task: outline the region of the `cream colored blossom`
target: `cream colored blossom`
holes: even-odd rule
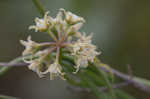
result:
[[[90,62],[94,62],[95,57],[100,54],[100,53],[96,51],[96,46],[91,43],[91,41],[92,35],[88,36],[87,37],[84,33],[84,35],[80,35],[80,37],[76,42],[75,41],[73,45],[71,45],[72,49],[72,56],[73,54],[76,58],[76,62],[75,60],[76,64],[77,71],[79,68],[80,67],[87,67],[88,65],[89,60]]]
[[[62,16],[63,18],[63,12],[60,10],[57,15],[55,19],[54,17],[52,22],[53,24],[53,25],[57,31],[57,32],[61,33],[66,30],[67,26],[67,22],[66,24],[65,20],[63,20]]]
[[[35,29],[35,32],[39,31],[43,31],[47,29],[48,29],[49,25],[50,27],[50,23],[52,19],[49,15],[48,17],[48,13],[50,12],[46,12],[44,16],[44,18],[39,19],[41,18],[35,18],[35,21],[36,25],[33,25],[28,28],[31,29]]]
[[[61,58],[60,57],[62,53],[63,49],[67,51],[65,52],[71,51],[71,55],[75,56],[75,64],[76,72],[78,71],[80,67],[87,67],[89,62],[94,62],[95,57],[100,54],[100,53],[96,51],[96,46],[92,44],[92,35],[88,36],[87,37],[84,33],[83,36],[80,31],[85,21],[83,18],[76,15],[68,11],[63,10],[65,9],[60,9],[56,17],[54,18],[48,16],[48,12],[45,13],[44,18],[36,18],[35,21],[35,25],[29,27],[29,29],[35,29],[35,32],[39,31],[42,32],[42,31],[46,32],[53,38],[53,42],[51,42],[37,43],[31,40],[31,36],[28,37],[27,41],[20,40],[21,44],[25,46],[25,49],[23,53],[24,61],[24,62],[29,64],[28,68],[33,71],[37,73],[40,77],[42,77],[47,74],[50,74],[50,79],[53,79],[54,76],[58,76],[64,79],[64,74],[66,74],[62,72],[63,67],[61,66],[59,62]],[[30,59],[25,59],[25,55],[31,55]],[[56,57],[53,56],[56,55]]]
[[[23,56],[30,54],[32,54],[36,49],[39,45],[39,44],[31,40],[31,36],[28,36],[27,41],[20,40],[21,44],[25,46],[25,50],[23,52]]]
[[[34,59],[36,60],[32,60],[29,62],[27,62],[31,64],[28,66],[29,69],[35,72],[40,76],[38,77],[43,77],[44,76],[41,71],[40,68],[40,66],[41,64],[39,59]]]
[[[63,11],[64,11],[66,21],[71,24],[75,24],[79,22],[85,22],[84,18],[83,18],[72,13],[68,11],[63,10],[65,9],[59,9]]]
[[[61,66],[58,62],[53,62],[55,63],[50,64],[47,70],[41,74],[45,74],[50,73],[50,79],[53,80],[53,76],[59,76],[64,79],[63,77],[64,73],[60,72],[62,71],[62,67]]]
[[[38,70],[39,62],[38,60],[33,60],[35,61],[32,60],[29,62],[27,62],[31,64],[27,67],[30,69],[31,69],[31,70],[36,72]]]
[[[29,64],[28,68],[33,71],[37,73],[39,76],[40,77],[44,77],[44,74],[47,74],[48,72],[57,73],[57,71],[55,69],[57,68],[56,65],[52,64],[50,64],[51,62],[51,60],[46,60],[47,55],[49,54],[47,48],[46,50],[40,51],[37,52],[37,54],[36,52],[34,56],[38,58],[36,59],[34,59],[32,58],[28,60],[24,59],[25,64],[26,63],[30,63]],[[44,66],[44,67],[46,70],[47,71],[43,71],[42,67],[43,69],[43,65]],[[50,67],[52,68],[48,68],[49,64],[52,66]],[[45,65],[42,64],[44,63]]]
[[[51,23],[55,24],[59,24],[63,22],[63,18],[62,20],[63,15],[62,11],[59,11],[55,19],[54,17],[52,20],[53,22]]]
[[[73,25],[68,29],[68,33],[75,33],[76,34],[80,29],[83,25],[83,23],[78,23],[74,25]]]

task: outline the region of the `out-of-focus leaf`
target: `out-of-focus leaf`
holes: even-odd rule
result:
[[[84,75],[90,78],[88,79],[90,79],[98,86],[104,86],[105,85],[105,81],[104,80],[101,76],[102,75],[99,75],[87,69],[88,70],[85,70],[86,75]]]
[[[9,96],[1,95],[0,94],[0,99],[20,99],[18,98]]]
[[[1,67],[0,65],[0,76],[1,76],[7,72],[10,68],[11,67]]]
[[[134,97],[127,93],[121,90],[117,89],[118,90],[115,90],[118,97],[118,99],[136,99]]]
[[[82,74],[81,73],[80,77],[84,82],[86,86],[87,84],[87,86],[91,91],[92,93],[96,95],[98,99],[103,99],[103,98],[100,93],[100,92],[97,87],[89,78]]]
[[[103,99],[97,87],[96,86],[96,85],[89,81],[88,84],[88,85],[93,93],[100,99]]]
[[[112,97],[112,99],[116,99],[116,96],[113,88],[112,87],[112,86],[108,78],[108,77],[107,73],[101,70],[100,69],[101,74],[102,74],[104,79],[106,83],[107,88],[109,88],[109,90],[111,94],[110,94]]]

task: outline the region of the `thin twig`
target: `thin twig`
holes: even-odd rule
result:
[[[49,49],[47,53],[46,55],[45,53],[44,57],[43,55],[41,59],[43,59],[47,57],[47,55],[48,55],[53,52],[56,48],[57,47],[53,47]]]
[[[60,41],[62,37],[62,35],[61,31],[58,31],[58,37]]]
[[[112,68],[109,68],[109,69],[103,66],[100,66],[100,69],[106,72],[110,72],[114,74],[116,76],[122,79],[127,82],[130,82],[134,87],[138,88],[143,91],[149,93],[150,93],[150,87],[145,85],[145,84],[142,83],[137,81],[136,79],[135,81],[133,76],[131,80],[131,76],[120,72]],[[9,67],[16,66],[20,66],[18,65],[22,66],[26,66],[28,64],[24,63],[18,63],[17,61],[13,61],[9,63],[5,63],[3,62],[1,63],[0,61],[0,65],[3,66]]]
[[[89,92],[91,91],[87,88],[83,88],[79,87],[68,86],[67,88],[73,91],[80,92]],[[116,89],[117,88],[121,88],[129,85],[131,83],[129,82],[121,82],[123,83],[114,84],[113,83],[112,88]],[[101,87],[98,89],[102,92],[108,91],[110,89],[108,88],[104,86],[105,87]]]
[[[19,67],[26,66],[29,64],[27,63],[10,63],[2,62],[1,61],[0,66],[9,67],[15,67],[15,66]]]
[[[113,84],[112,87],[113,88],[115,89],[116,88],[121,88],[125,86],[129,86],[128,85],[132,83],[130,82],[121,82],[123,83]],[[103,91],[107,91],[110,90],[106,87],[101,87],[100,90]]]
[[[43,42],[45,43],[40,43],[40,46],[45,46],[52,45],[56,45],[56,43],[54,42]]]
[[[73,43],[65,42],[64,43],[63,42],[61,46],[63,46],[63,47],[71,45]]]
[[[59,62],[60,51],[60,47],[57,47],[56,57],[56,61]]]
[[[112,72],[115,76],[119,77],[124,80],[130,82],[131,82],[131,84],[137,88],[138,88],[145,92],[150,93],[150,87],[145,85],[142,83],[138,82],[132,78],[131,80],[131,77],[129,75],[122,73],[112,68],[108,70],[106,67],[102,66],[99,68],[107,72]]]
[[[55,35],[54,34],[53,32],[52,34],[52,30],[51,32],[49,28],[48,31],[48,32],[50,36],[51,36],[54,41],[57,41],[57,39]]]

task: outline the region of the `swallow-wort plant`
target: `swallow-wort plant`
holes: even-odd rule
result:
[[[53,76],[59,76],[64,79],[65,72],[63,72],[63,65],[60,64],[61,59],[59,55],[63,54],[65,50],[69,55],[73,57],[75,62],[74,66],[75,70],[73,73],[77,73],[78,72],[80,67],[86,68],[87,67],[89,62],[93,63],[95,61],[95,57],[100,54],[100,53],[96,51],[96,46],[92,44],[92,35],[87,36],[86,33],[82,33],[79,31],[85,21],[83,18],[76,15],[68,11],[63,10],[65,9],[60,9],[56,17],[54,19],[50,16],[48,16],[48,12],[45,13],[44,18],[35,18],[35,25],[30,26],[29,29],[34,29],[36,33],[38,31],[43,32],[47,32],[49,35],[53,40],[52,42],[48,42],[38,43],[34,41],[31,40],[31,36],[28,37],[27,41],[25,41],[21,40],[21,44],[25,46],[25,49],[23,53],[23,58],[27,55],[31,55],[31,58],[27,60],[25,59],[24,58],[24,62],[29,64],[28,68],[34,71],[41,77],[45,74],[50,73],[50,79],[53,79]],[[56,56],[51,55],[56,52]],[[36,58],[34,60],[34,57],[38,57]]]
[[[39,32],[49,36],[52,42],[43,42],[33,41],[29,35],[26,42],[25,40],[20,40],[20,42],[26,49],[22,52],[22,56],[15,59],[8,63],[0,62],[0,77],[11,68],[14,66],[27,66],[31,70],[37,74],[40,78],[45,77],[47,73],[52,81],[55,77],[59,76],[63,80],[71,85],[69,88],[78,92],[84,91],[93,93],[97,98],[102,99],[134,99],[134,97],[130,95],[121,89],[120,88],[124,86],[131,85],[144,91],[150,93],[150,81],[131,75],[131,70],[129,67],[129,75],[120,72],[101,62],[98,57],[101,53],[97,48],[92,42],[92,34],[88,35],[84,32],[79,31],[86,22],[84,18],[62,8],[60,8],[56,17],[51,17],[49,11],[45,11],[41,5],[37,0],[32,0],[42,16],[34,19],[34,25],[29,26],[29,30],[34,30],[35,32]],[[12,99],[9,97],[1,95],[0,98],[7,98]],[[117,77],[122,79],[122,82],[116,80]],[[116,82],[120,82],[117,85]]]

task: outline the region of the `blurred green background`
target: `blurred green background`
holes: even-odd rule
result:
[[[82,16],[87,20],[82,30],[88,33],[94,32],[93,43],[97,45],[99,50],[102,51],[100,58],[102,61],[123,72],[127,72],[127,64],[130,64],[134,75],[150,79],[150,52],[149,54],[150,48],[150,0],[40,0],[41,2],[50,13],[49,15],[55,16],[59,9],[60,8],[64,8],[80,16]],[[0,0],[0,61],[9,61],[14,58],[21,55],[24,48],[19,42],[20,39],[26,39],[28,35],[32,35],[33,40],[42,41],[49,40],[46,34],[38,33],[34,33],[33,31],[29,31],[28,28],[29,25],[33,24],[34,18],[40,15],[39,14],[32,2],[32,0]],[[96,98],[86,93],[76,93],[71,91],[66,88],[68,86],[66,82],[59,79],[59,78],[50,82],[49,77],[40,79],[36,74],[31,71],[29,71],[27,67],[17,67],[19,68],[14,68],[4,76],[0,78],[0,94],[8,95],[18,97],[22,99],[85,99],[92,99]],[[136,99],[149,99],[150,95],[149,95],[129,86],[125,88],[129,93],[137,97]]]

